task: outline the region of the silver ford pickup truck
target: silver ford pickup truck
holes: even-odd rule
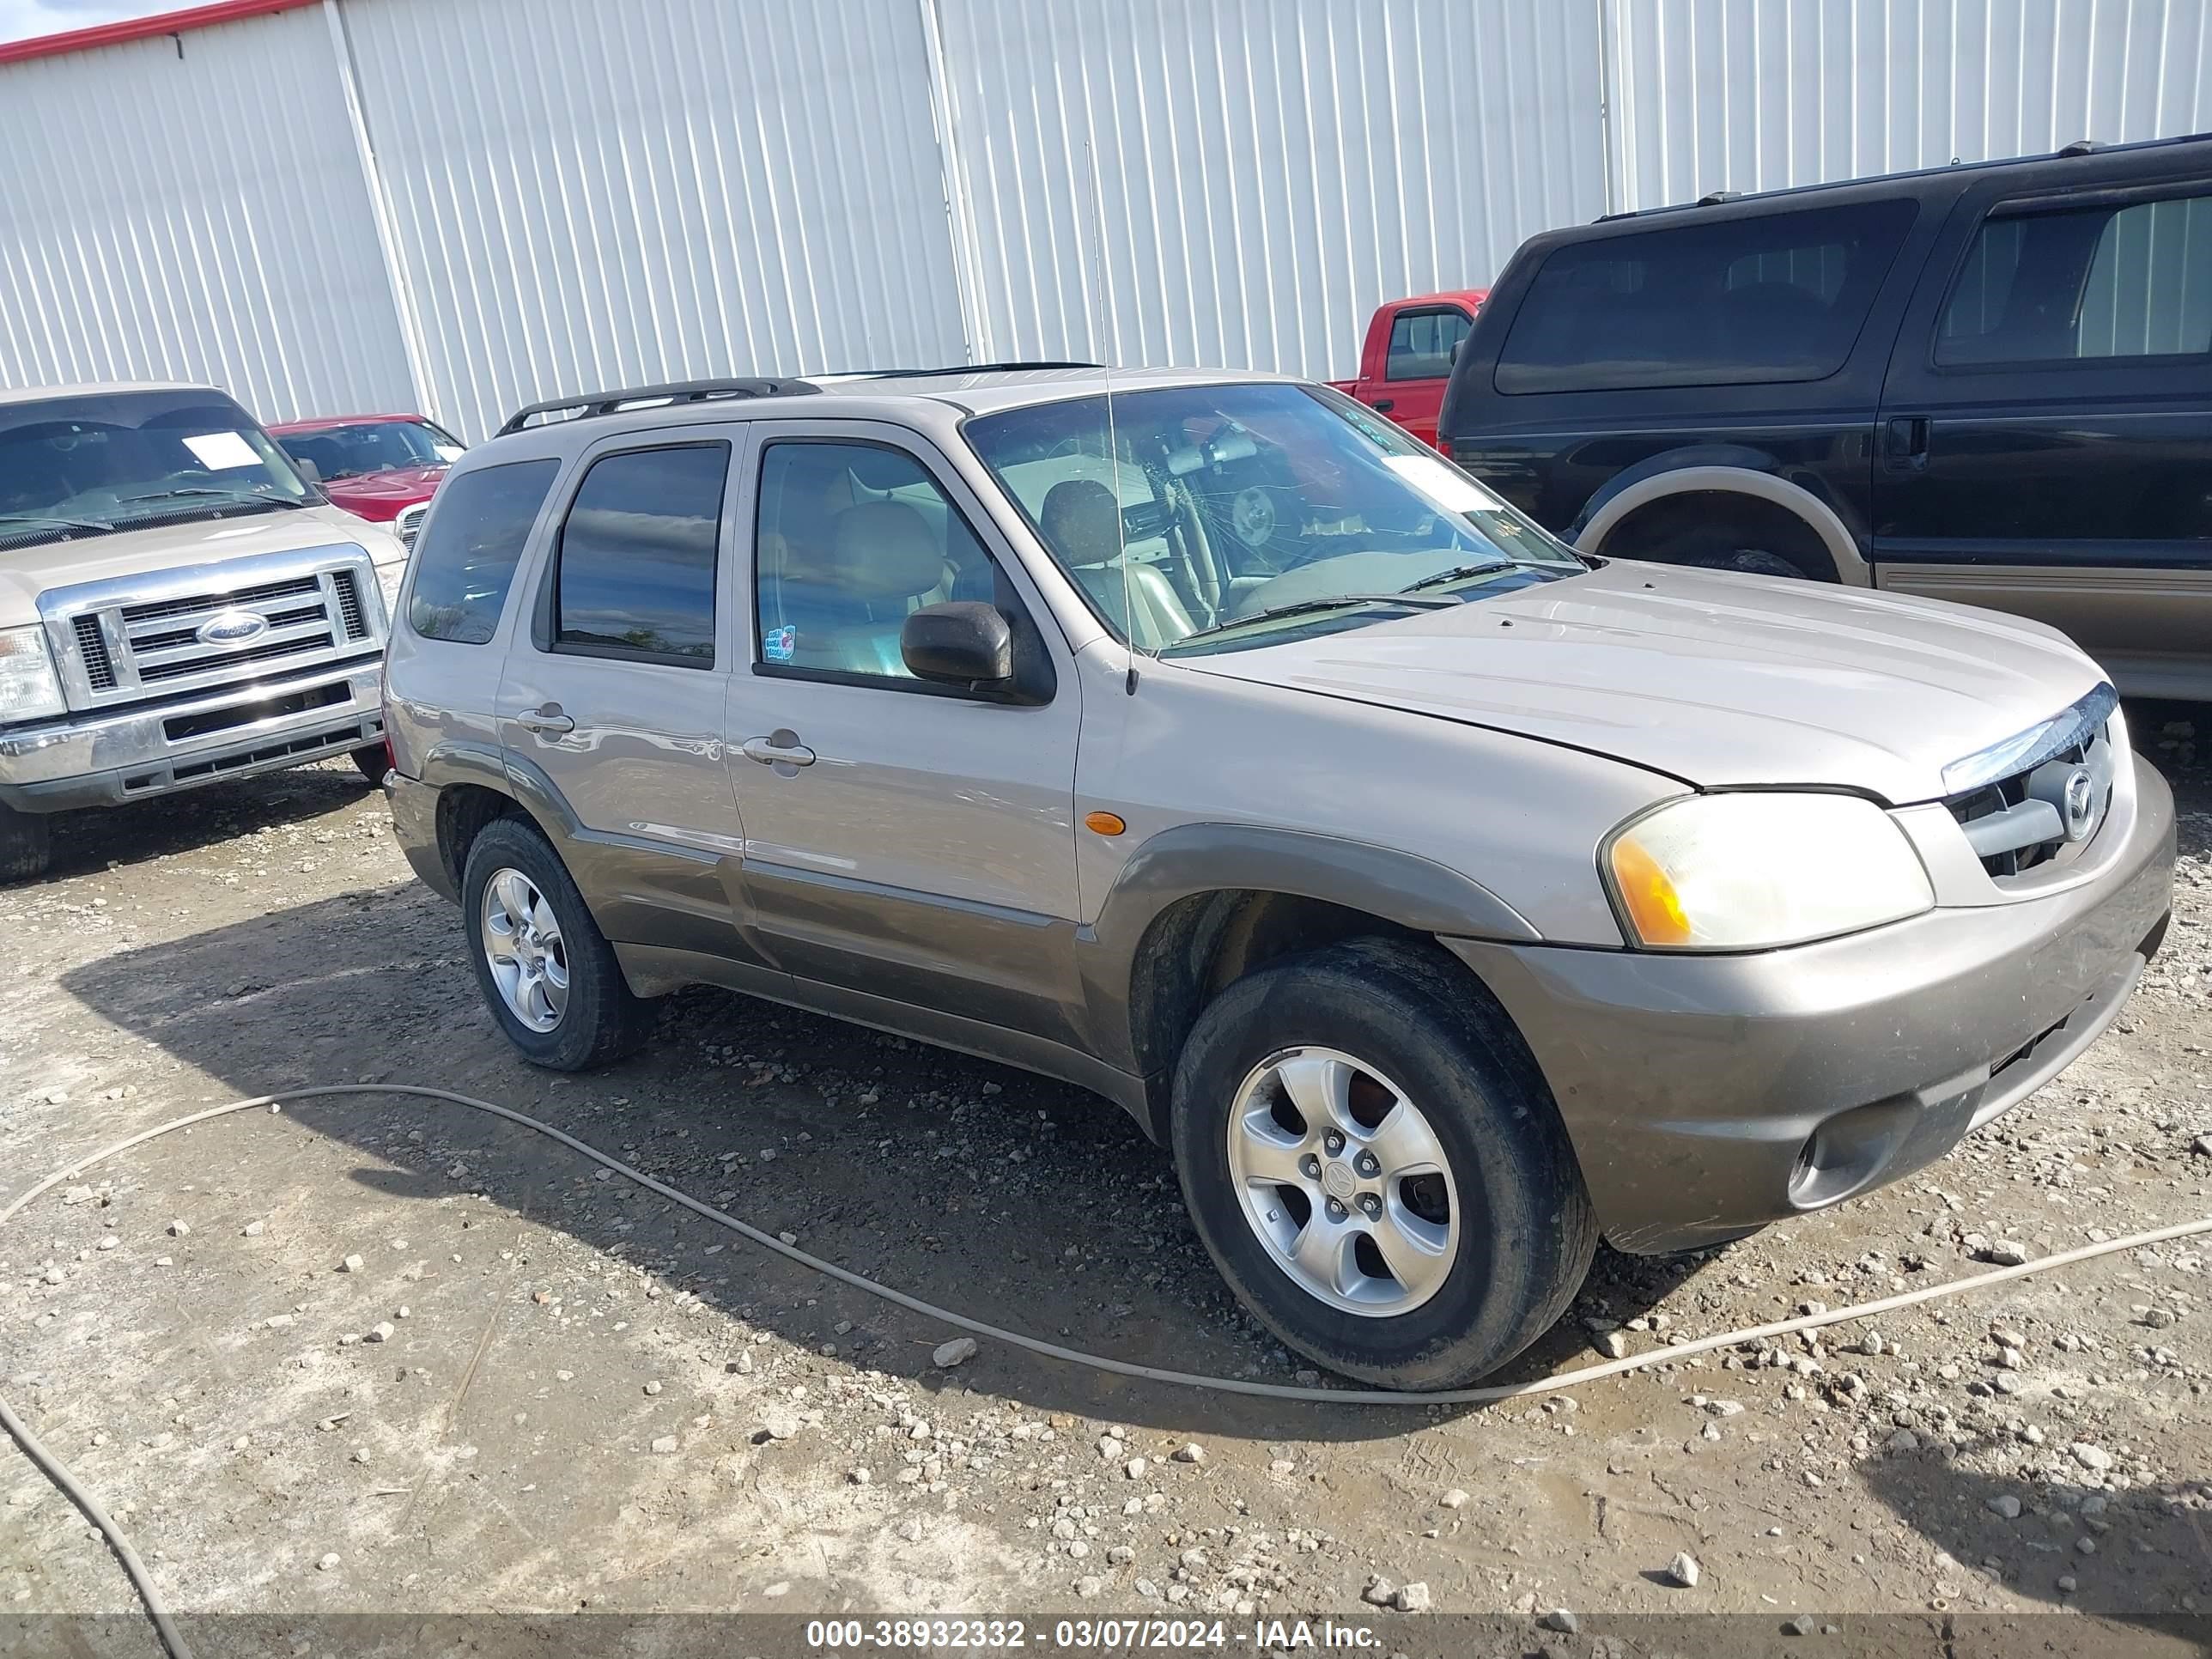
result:
[[[0,881],[37,876],[47,865],[51,813],[131,801],[232,777],[349,754],[373,781],[387,764],[380,694],[388,601],[404,566],[404,550],[392,535],[331,505],[233,398],[207,386],[118,385],[0,392]]]

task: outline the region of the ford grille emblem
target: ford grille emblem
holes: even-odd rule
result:
[[[2094,826],[2096,804],[2094,782],[2089,772],[2084,768],[2076,768],[2069,774],[2064,781],[2062,799],[2065,836],[2069,842],[2081,842],[2087,838]]]
[[[199,643],[215,646],[232,646],[242,644],[257,638],[267,630],[269,624],[265,617],[258,613],[231,608],[219,613],[199,626],[195,635]]]

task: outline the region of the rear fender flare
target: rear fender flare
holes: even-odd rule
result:
[[[1600,552],[1608,535],[1632,513],[1657,501],[1693,493],[1724,493],[1745,495],[1779,506],[1805,523],[1820,541],[1844,585],[1872,586],[1872,572],[1856,538],[1834,508],[1811,491],[1771,470],[1777,463],[1759,452],[1734,446],[1703,446],[1658,456],[1622,473],[1594,495],[1569,535],[1576,546],[1585,552]]]

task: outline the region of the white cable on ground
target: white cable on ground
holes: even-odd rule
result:
[[[1140,1380],[1274,1400],[1342,1405],[1417,1407],[1485,1404],[1565,1389],[1713,1350],[1869,1317],[2098,1257],[2212,1231],[2212,1216],[2100,1243],[1869,1302],[1700,1338],[1526,1382],[1426,1393],[1297,1386],[1197,1375],[1085,1352],[929,1304],[799,1249],[599,1150],[547,1122],[507,1107],[444,1089],[396,1083],[311,1087],[252,1097],[186,1115],[126,1137],[50,1176],[0,1209],[1,1226],[42,1194],[125,1151],[180,1129],[251,1109],[280,1110],[283,1101],[385,1093],[427,1098],[477,1110],[541,1133],[607,1170],[793,1262],[927,1318],[1053,1359]],[[137,1589],[172,1659],[191,1659],[152,1582],[127,1539],[88,1491],[36,1440],[0,1395],[0,1425],[104,1535]]]

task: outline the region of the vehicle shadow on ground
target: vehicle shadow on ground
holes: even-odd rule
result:
[[[464,958],[457,913],[422,889],[407,884],[337,897],[102,958],[64,975],[63,987],[90,1009],[240,1096],[366,1080],[434,1084],[529,1112],[685,1191],[845,1267],[935,1304],[1082,1351],[1177,1370],[1283,1383],[1314,1379],[1235,1305],[1187,1222],[1170,1161],[1111,1103],[1048,1079],[720,991],[694,988],[669,1000],[650,1048],[605,1073],[564,1078],[520,1062],[490,1021]],[[930,1350],[954,1332],[781,1261],[626,1182],[595,1180],[588,1163],[547,1139],[464,1109],[374,1094],[287,1106],[295,1120],[366,1155],[354,1179],[403,1202],[472,1192],[646,1269],[750,1326],[944,1391],[980,1387],[1036,1407],[1177,1431],[1309,1441],[1386,1437],[1435,1418],[1439,1408],[1362,1409],[1261,1401],[1107,1375],[996,1345],[957,1372],[933,1369]],[[1619,1319],[1670,1291],[1708,1258],[1631,1259],[1601,1250],[1592,1292]],[[1598,1358],[1572,1313],[1496,1381],[1522,1380]]]
[[[2182,1620],[2200,1641],[2212,1636],[2212,1479],[2102,1493],[2089,1475],[2076,1485],[2027,1474],[2012,1480],[1966,1468],[1962,1463],[1995,1443],[1986,1439],[1954,1449],[1939,1447],[1874,1459],[1863,1467],[1868,1486],[1901,1519],[1971,1571],[1990,1563],[2032,1564],[2006,1576],[2006,1588],[2024,1598],[2119,1622],[2167,1630]],[[2181,1595],[2193,1593],[2201,1605],[2193,1612],[2179,1605]],[[2021,1506],[2012,1519],[1990,1505]],[[2049,1453],[2036,1454],[2036,1465],[2051,1461]]]
[[[132,866],[236,842],[264,829],[300,825],[356,805],[370,787],[349,761],[337,765],[305,768],[200,787],[149,801],[56,814],[49,823],[53,854],[46,881],[58,881],[106,868],[112,864]]]

